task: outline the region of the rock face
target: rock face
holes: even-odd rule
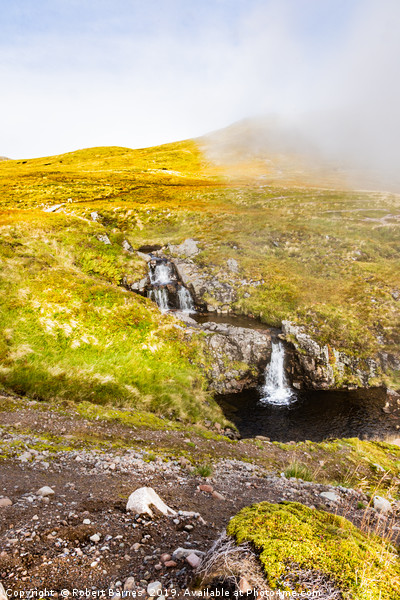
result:
[[[265,368],[270,359],[271,353],[271,335],[269,331],[261,331],[233,326],[221,323],[208,322],[203,324],[201,328],[204,333],[205,353],[211,366],[207,373],[211,389],[220,394],[234,393],[257,387],[262,381]],[[190,328],[187,332],[194,333],[197,329]]]
[[[374,385],[379,374],[379,366],[373,359],[361,360],[347,355],[327,345],[321,346],[306,333],[303,328],[288,321],[282,321],[282,328],[283,334],[290,347],[289,358],[291,377],[294,387],[299,388],[329,389],[351,387],[368,387]]]
[[[231,306],[237,299],[237,295],[234,289],[230,284],[221,281],[209,274],[205,270],[201,270],[193,261],[176,258],[173,262],[182,281],[192,293],[195,299],[197,305],[203,305],[206,310],[210,312],[216,311],[226,313],[231,311]]]

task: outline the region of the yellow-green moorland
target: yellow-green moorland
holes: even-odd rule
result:
[[[207,416],[218,419],[217,410],[204,394],[203,356],[196,340],[189,344],[170,316],[161,315],[149,301],[124,291],[118,284],[125,274],[134,280],[142,278],[146,264],[122,249],[122,241],[127,238],[134,248],[146,243],[179,243],[189,236],[199,240],[202,251],[195,259],[199,266],[236,288],[238,298],[233,308],[238,312],[252,314],[275,326],[287,318],[304,325],[316,340],[362,358],[386,354],[394,358],[382,380],[396,386],[398,372],[389,368],[399,357],[400,326],[398,304],[400,293],[398,198],[395,194],[331,190],[290,183],[290,187],[267,179],[228,180],[220,170],[209,164],[196,142],[188,141],[142,150],[112,147],[90,149],[42,159],[5,161],[0,164],[1,348],[1,383],[18,391],[42,397],[63,397],[133,405],[194,420]],[[227,259],[238,260],[239,273],[227,273]],[[112,245],[103,245],[96,236],[107,233]],[[43,212],[47,206],[62,204],[58,213]],[[100,214],[99,223],[89,220],[93,210]]]

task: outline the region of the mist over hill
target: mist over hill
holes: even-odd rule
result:
[[[256,177],[272,181],[285,181],[300,184],[377,190],[400,191],[400,177],[398,167],[398,154],[388,145],[373,144],[365,133],[361,134],[356,124],[347,113],[325,113],[321,112],[289,118],[273,115],[250,118],[234,123],[229,127],[212,132],[197,140],[211,162],[225,169],[227,174],[232,177]]]

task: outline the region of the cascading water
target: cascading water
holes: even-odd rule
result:
[[[194,313],[195,309],[192,297],[188,289],[181,285],[178,289],[178,298],[179,302],[180,310],[185,313]]]
[[[287,405],[295,400],[295,396],[288,383],[285,375],[284,364],[285,353],[283,343],[279,342],[272,342],[272,351],[270,364],[266,367],[265,383],[261,391],[262,395],[259,401],[264,404]]]
[[[166,259],[153,258],[149,263],[149,270],[147,292],[147,296],[151,299],[156,302],[162,312],[174,309],[180,310],[185,313],[196,313],[193,299],[188,289],[182,283],[173,264]]]

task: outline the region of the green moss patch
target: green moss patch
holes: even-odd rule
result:
[[[392,546],[378,537],[368,535],[354,526],[346,519],[326,512],[308,508],[298,503],[271,504],[266,502],[244,508],[232,519],[227,529],[228,534],[234,537],[239,544],[246,541],[254,544],[270,584],[274,588],[280,587],[280,582],[292,564],[296,564],[302,569],[322,572],[333,579],[342,591],[345,597],[354,600],[396,600],[400,589],[400,567],[398,554]]]

